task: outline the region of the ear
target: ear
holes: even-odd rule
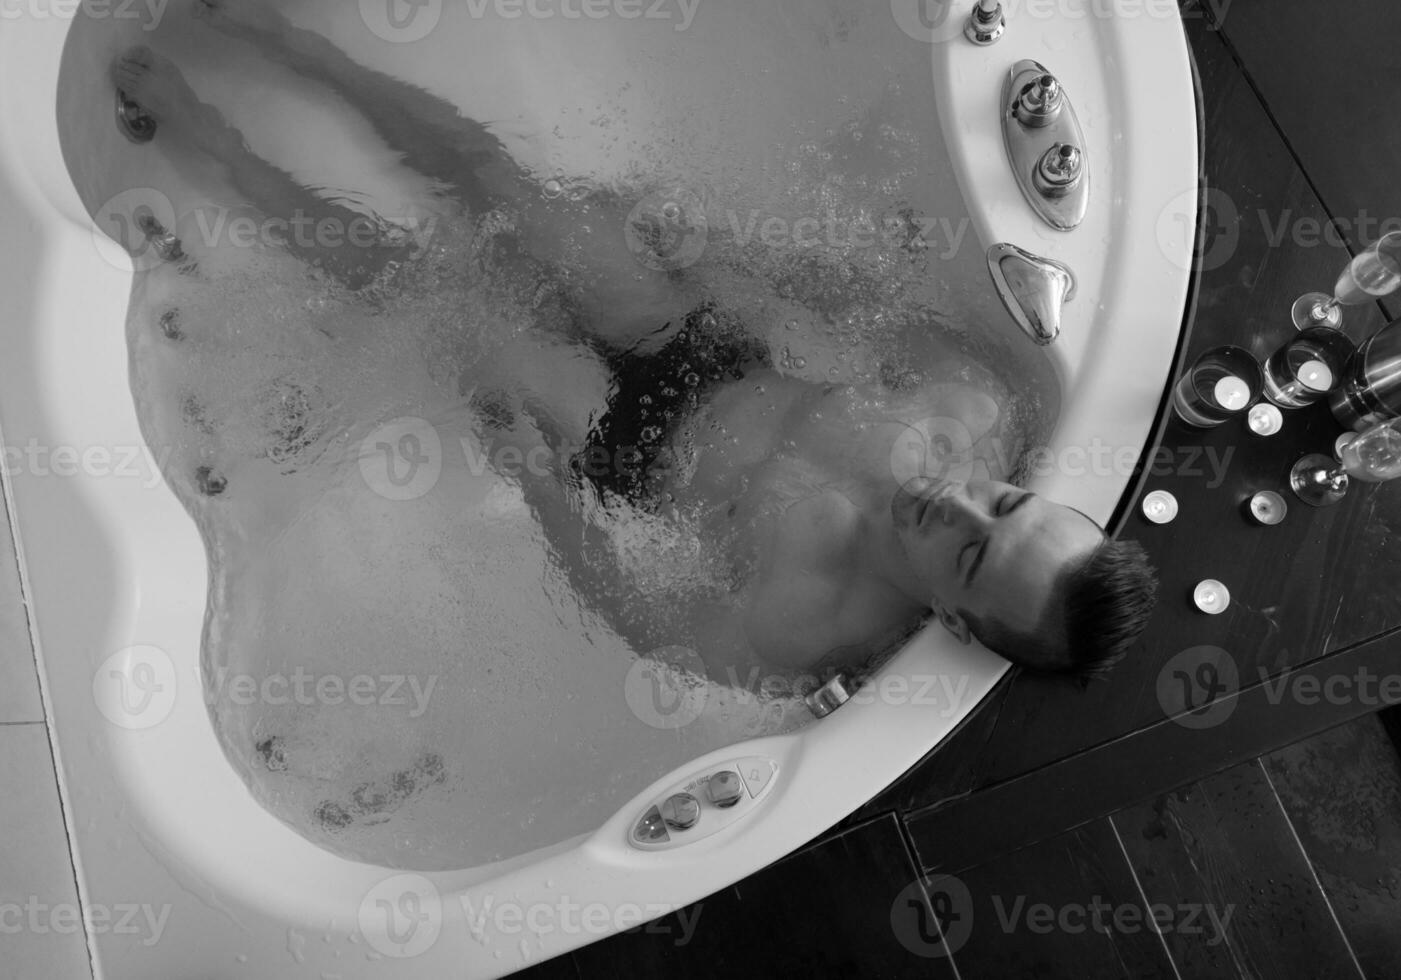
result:
[[[966,645],[971,642],[971,631],[965,619],[957,611],[950,609],[936,598],[930,600],[931,607],[943,627],[953,635],[959,639],[960,643]]]

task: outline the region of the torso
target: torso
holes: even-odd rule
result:
[[[694,617],[714,649],[699,651],[712,664],[734,665],[755,659],[772,666],[804,670],[832,662],[858,662],[876,653],[928,611],[875,573],[867,547],[899,484],[940,464],[940,459],[910,459],[912,451],[952,435],[961,442],[941,464],[960,477],[1003,478],[1018,449],[1004,431],[995,401],[967,385],[931,385],[897,395],[844,386],[817,386],[762,370],[715,393],[682,434],[695,444],[694,461],[676,493],[678,504],[708,507],[706,540],[723,543],[743,585],[723,612],[712,603]]]

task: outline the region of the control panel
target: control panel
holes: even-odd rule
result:
[[[710,836],[729,826],[754,809],[772,788],[779,769],[777,762],[763,757],[751,756],[712,766],[674,785],[648,806],[630,830],[629,839],[634,846],[646,850],[658,850],[681,846]]]

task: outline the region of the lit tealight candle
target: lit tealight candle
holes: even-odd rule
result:
[[[1249,501],[1249,514],[1258,523],[1265,526],[1272,526],[1277,525],[1283,521],[1287,513],[1287,504],[1281,495],[1272,491],[1262,491],[1253,495]]]
[[[1296,374],[1299,381],[1307,388],[1316,392],[1329,392],[1333,386],[1333,372],[1324,362],[1317,360],[1309,360],[1300,366]]]
[[[1213,615],[1224,612],[1230,603],[1230,593],[1226,586],[1217,580],[1207,579],[1199,583],[1196,587],[1193,594],[1194,602],[1198,609],[1205,613]]]
[[[1234,411],[1244,408],[1250,397],[1250,390],[1245,381],[1234,375],[1227,374],[1218,381],[1214,388],[1214,396],[1217,403],[1223,408],[1230,411]]]
[[[1281,411],[1272,404],[1262,402],[1252,407],[1248,415],[1248,423],[1251,430],[1260,436],[1271,436],[1282,430],[1283,418]]]
[[[1178,503],[1173,494],[1164,490],[1155,490],[1146,495],[1142,502],[1142,511],[1147,520],[1155,524],[1166,524],[1171,522],[1176,516],[1178,512]]]

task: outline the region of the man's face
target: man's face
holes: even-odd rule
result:
[[[1088,556],[1103,540],[1103,531],[1085,515],[1010,484],[987,481],[960,483],[920,478],[907,482],[894,496],[891,507],[896,532],[922,593],[948,610],[969,612],[984,621],[995,620],[1014,631],[1030,632],[1040,624],[1052,588],[1063,570]]]

